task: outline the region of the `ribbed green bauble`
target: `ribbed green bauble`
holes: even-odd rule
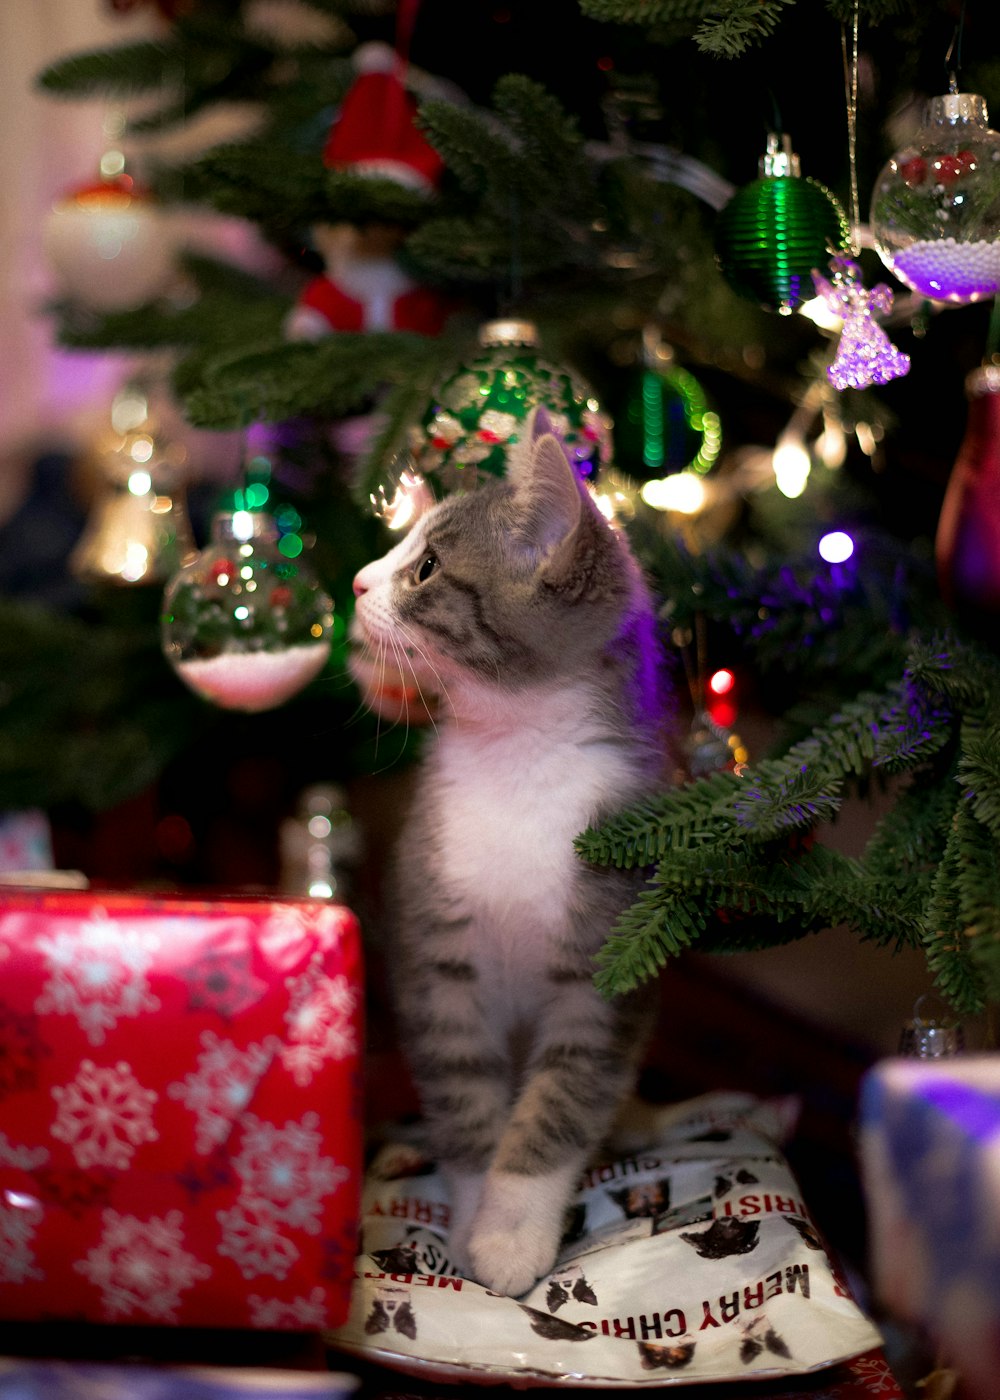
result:
[[[788,315],[815,295],[812,270],[826,271],[833,256],[847,249],[850,239],[848,220],[838,200],[823,184],[809,177],[801,177],[799,159],[786,135],[770,134],[758,179],[738,190],[719,214],[715,234],[716,261],[725,280],[740,297],[758,302],[764,309]]]

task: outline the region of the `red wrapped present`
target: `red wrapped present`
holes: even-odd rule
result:
[[[0,890],[0,1317],[306,1331],[337,1325],[346,1314],[355,1249],[361,1169],[361,951],[357,919],[344,907],[304,900],[153,898],[122,893],[38,892]]]

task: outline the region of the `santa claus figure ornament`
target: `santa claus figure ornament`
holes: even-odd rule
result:
[[[450,306],[444,297],[416,283],[399,264],[396,256],[406,236],[405,229],[391,222],[368,220],[364,222],[317,225],[311,233],[324,262],[324,272],[307,284],[286,321],[286,335],[293,340],[317,339],[334,332],[405,331],[434,336],[441,331]],[[366,178],[386,179],[429,198],[437,192],[443,161],[415,125],[416,106],[400,75],[402,60],[389,45],[373,43],[360,46],[355,58],[359,72],[332,127],[322,157],[327,168]]]

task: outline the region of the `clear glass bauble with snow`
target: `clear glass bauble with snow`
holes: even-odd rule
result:
[[[174,576],[165,590],[161,620],[163,652],[181,680],[197,695],[223,708],[253,713],[277,707],[295,695],[320,674],[329,658],[334,627],[334,604],[302,557],[288,558],[279,549],[279,532],[273,517],[263,512],[238,510],[215,515],[210,544]]]
[[[921,124],[913,136],[885,165],[874,183],[869,222],[875,247],[887,268],[909,289],[930,300],[953,304],[968,304],[992,297],[1000,288],[1000,135],[989,128],[986,103],[982,97],[971,93],[951,93],[928,100]]]

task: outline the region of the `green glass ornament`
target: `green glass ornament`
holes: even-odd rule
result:
[[[709,472],[721,448],[721,424],[718,416],[711,408],[698,378],[676,362],[671,347],[659,341],[645,345],[642,367],[630,382],[624,405],[615,418],[616,464],[637,481],[655,480],[680,471]]]
[[[850,234],[847,217],[833,194],[817,180],[801,177],[799,157],[792,151],[789,136],[770,133],[765,155],[761,157],[759,178],[736,192],[718,216],[715,239],[716,260],[724,278],[738,295],[757,302],[765,309],[787,315],[815,296],[811,273],[827,269],[833,256],[849,248]]]
[[[437,498],[473,488],[484,479],[505,476],[510,454],[533,407],[543,406],[582,478],[592,482],[611,457],[610,421],[590,388],[572,372],[547,360],[539,353],[537,328],[527,320],[499,320],[485,323],[479,331],[480,354],[453,370],[437,388],[421,419],[411,431],[409,468],[424,478]]]

